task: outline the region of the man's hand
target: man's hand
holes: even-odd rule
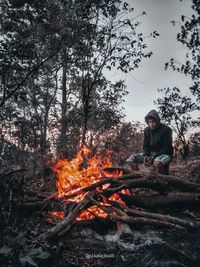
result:
[[[145,156],[143,162],[146,167],[150,167],[153,163],[154,159],[151,157]]]
[[[130,157],[129,155],[129,158],[125,161],[128,163],[133,162],[135,158],[132,154]]]

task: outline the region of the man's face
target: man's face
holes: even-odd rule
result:
[[[151,129],[155,129],[156,125],[156,120],[154,119],[148,119],[147,123],[148,121],[148,125]]]

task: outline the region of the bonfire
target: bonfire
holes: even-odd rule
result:
[[[177,210],[187,207],[195,208],[200,202],[200,185],[185,181],[180,177],[144,172],[132,172],[126,169],[118,168],[113,167],[111,158],[112,152],[108,150],[104,156],[98,155],[92,155],[91,150],[84,145],[74,158],[70,160],[66,159],[59,160],[52,168],[56,176],[57,192],[51,196],[43,200],[47,202],[58,201],[63,204],[63,211],[58,211],[54,210],[49,213],[58,219],[57,224],[40,237],[45,239],[54,238],[60,238],[70,230],[72,226],[80,221],[87,220],[93,220],[97,218],[103,220],[110,221],[117,226],[118,231],[130,234],[131,230],[130,225],[173,228],[178,230],[189,229],[195,229],[200,227],[200,223],[194,220],[177,217],[165,213],[170,206],[170,211]],[[162,214],[156,210],[161,209],[166,210]]]

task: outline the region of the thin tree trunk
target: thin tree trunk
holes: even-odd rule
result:
[[[61,129],[60,146],[61,149],[64,149],[66,145],[66,135],[67,127],[66,120],[67,102],[66,81],[66,79],[67,69],[65,65],[63,66],[62,81],[62,106]]]
[[[84,115],[83,128],[82,139],[81,141],[82,145],[85,144],[86,140],[86,136],[88,125],[89,105],[89,97],[86,91],[87,91],[86,88],[83,88],[83,107]]]

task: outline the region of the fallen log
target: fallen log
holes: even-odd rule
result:
[[[157,208],[185,208],[189,207],[191,208],[200,209],[200,194],[196,193],[188,193],[177,192],[173,193],[170,193],[166,195],[161,195],[157,194],[151,195],[139,195],[141,194],[129,196],[124,194],[120,194],[121,199],[127,203],[129,205],[134,205],[140,207],[156,209]]]
[[[164,228],[173,228],[181,230],[185,229],[184,228],[184,227],[176,223],[176,224],[163,220],[146,218],[144,217],[135,217],[129,216],[124,212],[116,208],[110,207],[109,208],[102,205],[97,201],[91,197],[89,197],[92,203],[94,204],[107,213],[109,218],[114,222],[118,222],[116,221],[122,222],[127,224],[136,225],[146,225],[159,227]],[[121,216],[116,214],[121,214]]]
[[[181,219],[170,215],[162,214],[155,213],[146,211],[142,211],[135,208],[130,208],[126,206],[121,205],[118,203],[113,201],[109,201],[112,205],[116,207],[121,209],[124,212],[129,215],[137,216],[142,217],[153,219],[155,219],[170,222],[174,224],[178,224],[185,227],[190,228],[200,228],[200,222],[194,222],[190,220]]]
[[[117,186],[118,184],[118,187],[110,188],[104,190],[103,193],[107,194],[105,195],[116,193],[120,191],[125,189],[142,188],[146,188],[151,189],[160,193],[162,193],[166,191],[167,187],[167,185],[165,181],[162,181],[154,179],[155,180],[151,179],[151,180],[147,178],[138,178],[140,179],[129,180],[131,179],[124,181],[118,181]]]
[[[157,178],[161,180],[164,180],[170,186],[176,187],[182,190],[182,191],[189,192],[199,192],[200,194],[200,184],[197,184],[192,182],[188,182],[186,181],[182,178],[177,176],[173,176],[167,175],[158,174],[156,177]],[[154,180],[155,176],[151,174],[147,176],[151,179],[152,177]]]
[[[126,223],[132,225],[141,226],[145,225],[158,227],[161,228],[173,228],[178,230],[182,230],[185,228],[177,224],[175,224],[168,222],[155,219],[151,219],[142,217],[136,217],[124,216],[110,215],[111,220],[114,221],[118,221]]]
[[[117,183],[118,187],[108,189],[104,190],[106,192],[115,193],[120,191],[124,189],[137,188],[149,188],[161,193],[166,192],[172,188],[170,187],[174,187],[185,192],[196,192],[200,193],[200,185],[194,183],[183,181],[177,178],[172,177],[168,177],[165,175],[159,176],[161,175],[157,176],[148,176],[145,178],[139,178],[131,180],[131,179],[126,180],[122,180],[118,179]]]

